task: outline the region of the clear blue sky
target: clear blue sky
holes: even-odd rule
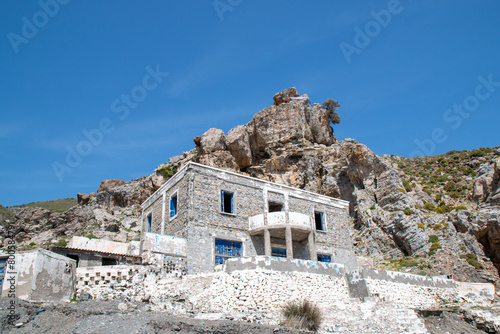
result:
[[[112,178],[130,180],[151,173],[157,165],[194,147],[192,139],[214,126],[226,132],[234,126],[248,122],[256,112],[272,104],[272,95],[293,85],[317,103],[332,97],[340,102],[342,123],[334,127],[338,139],[355,138],[379,154],[417,155],[500,145],[500,1],[439,1],[297,1],[240,0],[172,1],[102,1],[52,0],[32,1],[5,0],[0,3],[0,203],[5,206],[76,196],[77,192],[89,193],[97,190],[101,180]],[[67,160],[68,152],[82,153]],[[93,143],[86,138],[84,131],[90,134]]]

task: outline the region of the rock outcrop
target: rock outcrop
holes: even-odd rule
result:
[[[126,182],[122,180],[118,179],[108,179],[110,180],[106,180],[102,181],[97,191],[97,193],[115,188],[122,185],[126,184]]]
[[[337,142],[330,124],[329,112],[319,104],[311,104],[307,95],[300,96],[294,87],[274,95],[274,104],[255,114],[249,123],[232,128],[226,136],[222,130],[212,128],[194,139],[196,149],[171,158],[168,163],[158,167],[152,174],[126,183],[113,180],[104,181],[94,199],[79,194],[79,203],[86,206],[75,208],[63,214],[27,209],[16,216],[14,224],[19,232],[19,242],[27,243],[33,239],[36,244],[55,239],[57,235],[69,236],[75,233],[88,233],[89,226],[94,226],[94,232],[111,239],[130,239],[133,233],[117,227],[125,219],[137,229],[141,203],[163,184],[177,170],[189,161],[193,161],[246,174],[255,177],[343,199],[349,201],[352,220],[352,232],[357,254],[372,257],[377,265],[383,266],[387,259],[396,260],[408,257],[423,259],[416,269],[431,273],[432,261],[438,261],[432,253],[446,249],[446,259],[456,258],[461,272],[475,271],[474,279],[499,283],[497,268],[500,268],[500,220],[499,216],[500,194],[500,156],[494,163],[481,157],[481,152],[461,162],[460,168],[463,178],[460,184],[453,181],[459,176],[443,174],[455,159],[442,158],[435,170],[435,179],[431,180],[442,193],[433,193],[419,175],[429,175],[431,157],[410,159],[377,155],[364,145],[352,139]],[[459,197],[469,189],[472,195],[464,202]],[[436,272],[450,270],[453,266],[441,264]],[[424,164],[420,172],[410,161]],[[459,185],[461,193],[454,191]]]

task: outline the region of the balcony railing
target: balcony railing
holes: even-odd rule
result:
[[[253,230],[264,226],[281,225],[300,226],[308,228],[312,228],[312,221],[310,216],[301,213],[293,212],[289,212],[279,211],[277,212],[273,212],[262,214],[256,215],[249,218],[249,230]]]

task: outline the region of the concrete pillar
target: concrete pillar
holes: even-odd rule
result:
[[[290,259],[293,258],[293,247],[292,234],[291,227],[286,227],[285,230],[286,247],[287,257],[288,258]]]
[[[265,252],[265,256],[271,256],[272,252],[271,247],[270,233],[268,229],[264,229],[264,234]]]
[[[315,261],[317,261],[317,256],[315,242],[314,233],[315,232],[311,231],[308,236],[308,245],[310,257],[310,260]]]

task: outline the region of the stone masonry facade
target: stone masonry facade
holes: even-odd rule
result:
[[[143,203],[142,256],[150,251],[158,255],[171,255],[180,253],[176,245],[161,247],[150,247],[146,239],[168,236],[186,240],[186,245],[184,250],[189,273],[209,272],[214,270],[215,265],[232,257],[281,256],[289,258],[344,264],[349,271],[357,268],[350,233],[348,209],[348,202],[310,192],[191,162],[185,166]]]

